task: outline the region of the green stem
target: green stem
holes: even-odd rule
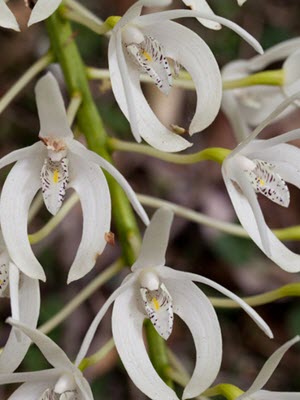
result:
[[[204,392],[204,395],[210,397],[216,396],[220,395],[224,397],[228,400],[234,400],[238,397],[242,395],[244,393],[242,390],[235,386],[230,384],[219,384],[212,388],[211,388]]]
[[[284,83],[284,69],[275,70],[259,72],[252,75],[247,76],[243,78],[229,81],[223,81],[223,90],[227,90],[257,85],[261,85],[282,86]]]
[[[267,304],[286,297],[300,297],[300,283],[291,283],[293,284],[288,284],[276,289],[259,295],[244,297],[243,300],[251,306],[253,307],[262,305]],[[210,297],[209,299],[214,307],[223,308],[238,308],[241,306],[232,300],[215,297]]]
[[[78,367],[81,371],[85,370],[85,369],[98,363],[104,359],[107,355],[111,351],[113,350],[115,346],[113,338],[111,338],[95,353],[92,356],[84,358]]]
[[[52,50],[61,66],[63,71],[70,96],[77,92],[81,94],[82,101],[77,114],[77,121],[80,129],[84,134],[87,140],[88,147],[110,162],[112,161],[107,146],[107,136],[102,121],[92,97],[89,87],[85,71],[85,66],[82,60],[76,44],[73,38],[73,34],[70,23],[61,17],[58,11],[47,20],[47,24]],[[119,239],[122,246],[124,259],[126,264],[130,265],[135,261],[137,249],[139,241],[139,233],[133,212],[126,196],[122,189],[112,177],[107,174],[107,179],[110,189],[112,200],[112,205],[113,215],[117,229]]]
[[[108,144],[111,150],[115,150],[143,154],[160,159],[164,161],[179,164],[191,164],[207,160],[215,161],[221,164],[231,151],[231,150],[223,148],[219,148],[215,147],[205,149],[197,153],[189,154],[181,154],[165,153],[147,145],[140,144],[132,142],[128,142],[124,141],[114,138],[108,138]]]
[[[146,320],[145,323],[147,343],[148,343],[148,348],[149,356],[155,369],[161,378],[172,388],[172,382],[169,376],[168,377],[169,362],[166,345],[165,344],[165,340],[159,336],[155,329],[150,320]]]

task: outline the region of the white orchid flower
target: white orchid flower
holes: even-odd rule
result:
[[[277,367],[280,362],[282,358],[292,345],[300,341],[300,336],[296,336],[295,338],[287,342],[271,355],[271,356],[266,362],[251,386],[248,390],[235,400],[299,400],[300,396],[300,393],[284,392],[278,392],[263,390],[261,390],[267,382]]]
[[[48,337],[37,330],[10,318],[6,321],[27,336],[40,350],[47,360],[54,368],[34,372],[4,373],[0,373],[0,384],[23,383],[9,398],[8,400],[88,400],[93,400],[93,395],[89,384],[81,372],[69,359],[62,349]]]
[[[273,63],[284,60],[282,67],[284,74],[284,83],[282,87],[276,86],[260,85],[223,91],[222,108],[230,122],[237,137],[244,138],[250,134],[251,128],[256,126],[262,122],[271,112],[276,107],[286,98],[300,91],[300,38],[298,37],[286,41],[272,47],[266,51],[263,55],[259,55],[247,60],[239,60],[231,62],[222,69],[222,76],[224,80],[231,80],[243,78],[253,73],[257,72],[266,68]],[[295,104],[287,108],[280,118],[281,118],[295,109]]]
[[[38,280],[31,279],[22,273],[11,260],[4,243],[1,231],[0,232],[0,298],[9,297],[11,305],[11,314],[13,318],[19,320],[24,323],[33,328],[37,326],[40,308],[40,297],[39,284]],[[13,372],[20,364],[23,360],[27,352],[30,345],[30,341],[26,335],[19,335],[16,329],[12,328],[9,337],[0,354],[0,373],[6,373]]]
[[[154,215],[145,233],[139,256],[131,269],[132,273],[126,278],[121,286],[112,294],[96,316],[87,333],[74,364],[79,365],[86,354],[100,322],[111,304],[115,301],[112,318],[112,328],[114,341],[122,361],[129,375],[136,386],[150,398],[156,400],[173,400],[178,399],[174,391],[163,382],[154,369],[150,361],[144,344],[142,332],[144,319],[149,318],[160,336],[167,340],[172,331],[175,313],[186,323],[190,330],[196,347],[196,365],[191,378],[183,393],[183,399],[193,398],[207,389],[214,380],[220,368],[222,352],[222,343],[219,323],[215,312],[209,300],[193,281],[206,284],[236,301],[250,316],[268,336],[272,338],[272,333],[269,328],[259,315],[239,297],[215,282],[196,274],[178,271],[165,266],[165,256],[173,214],[170,210],[160,209]]]
[[[28,240],[27,229],[28,209],[37,191],[42,188],[45,205],[52,214],[56,214],[61,206],[68,188],[73,188],[79,196],[83,213],[83,229],[81,242],[68,276],[68,283],[80,278],[91,270],[95,264],[97,256],[101,254],[106,244],[106,234],[110,231],[111,209],[111,203],[109,189],[104,174],[99,166],[108,171],[118,182],[122,186],[133,206],[144,222],[148,224],[148,218],[144,210],[138,201],[135,194],[123,176],[109,163],[95,153],[86,149],[83,145],[74,139],[73,134],[69,126],[62,97],[57,83],[54,77],[49,73],[40,79],[36,86],[36,96],[40,125],[39,137],[41,141],[31,146],[13,152],[0,159],[0,168],[17,161],[7,177],[2,191],[0,209],[2,230],[5,242],[12,260],[24,274],[34,279],[46,280],[43,269],[33,253]]]
[[[215,15],[213,11],[206,0],[182,0],[186,6],[190,7],[192,10],[204,12],[208,14]],[[221,24],[220,24],[216,22],[212,21],[202,18],[198,18],[199,22],[204,26],[211,29],[217,30],[221,29]],[[237,0],[238,5],[241,6],[248,0]]]
[[[28,26],[46,19],[57,9],[60,4],[62,0],[24,0],[26,6],[32,9],[32,11],[28,22]],[[7,5],[6,6],[5,0],[0,0],[0,26],[5,28],[9,28],[17,31],[21,31],[20,30],[18,23],[15,17]]]
[[[149,6],[153,5],[162,6],[170,4],[170,0],[140,0],[135,3],[124,15],[113,29],[109,44],[109,68],[113,93],[122,111],[130,123],[133,135],[139,143],[142,138],[152,146],[162,151],[173,152],[184,150],[192,144],[186,140],[170,130],[161,123],[153,112],[144,96],[140,84],[140,76],[141,72],[148,74],[160,91],[167,95],[170,91],[172,84],[172,74],[169,59],[174,60],[174,72],[178,71],[179,65],[183,66],[190,74],[194,82],[197,95],[197,103],[195,113],[190,124],[189,131],[190,135],[203,130],[210,125],[219,111],[222,93],[222,83],[219,68],[212,52],[201,38],[189,29],[170,20],[185,17],[198,17],[207,19],[227,26],[239,34],[254,47],[257,51],[262,52],[261,47],[255,39],[236,24],[224,18],[192,10],[172,10],[144,15],[140,15],[143,6]]]
[[[255,139],[265,126],[272,121],[294,101],[300,99],[300,94],[296,94],[282,103],[269,117],[258,126],[256,130],[234,149],[224,161],[222,167],[222,172],[225,184],[235,210],[240,222],[251,238],[262,251],[272,260],[283,269],[289,272],[300,272],[300,255],[289,250],[273,233],[266,224],[256,194],[261,194],[280,206],[289,207],[290,193],[286,183],[291,183],[300,189],[300,149],[292,145],[286,143],[300,138],[300,128],[267,140],[259,140]]]

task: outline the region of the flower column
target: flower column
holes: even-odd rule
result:
[[[108,150],[107,137],[102,121],[94,102],[90,91],[86,75],[85,67],[73,37],[73,32],[70,23],[61,17],[60,12],[63,6],[47,20],[47,26],[52,50],[63,71],[70,96],[81,95],[82,102],[77,114],[77,122],[81,131],[87,139],[88,147],[110,162],[112,161],[111,156]],[[106,175],[110,190],[112,201],[113,216],[122,250],[125,264],[130,265],[134,263],[140,244],[140,236],[132,210],[126,196],[120,187],[109,174]],[[167,366],[167,359],[164,341],[156,332],[152,332],[152,326],[147,327],[147,335],[151,337],[149,344],[150,350],[153,345],[152,358],[153,364],[162,378],[166,381],[165,371]]]

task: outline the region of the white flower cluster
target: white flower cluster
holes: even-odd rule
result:
[[[143,339],[143,324],[145,319],[149,319],[160,336],[167,341],[172,332],[175,316],[179,316],[189,328],[195,344],[196,361],[193,373],[183,392],[182,399],[194,398],[210,387],[219,372],[222,358],[222,338],[218,319],[209,299],[194,282],[207,285],[235,301],[269,337],[273,337],[270,327],[246,302],[222,286],[200,275],[175,270],[165,265],[165,257],[173,216],[168,208],[160,208],[150,221],[134,192],[125,179],[110,163],[75,140],[69,125],[63,100],[58,84],[52,74],[48,73],[38,81],[35,88],[36,100],[40,124],[39,141],[29,147],[12,152],[0,159],[0,169],[14,162],[2,189],[0,207],[1,234],[0,243],[0,297],[10,296],[12,318],[6,320],[13,328],[0,356],[0,384],[23,383],[11,396],[10,400],[93,400],[92,391],[80,368],[101,321],[109,307],[113,304],[112,323],[113,338],[120,357],[131,379],[140,390],[153,400],[178,400],[177,394],[160,377],[151,363]],[[141,15],[143,6],[155,5],[164,6],[171,4],[168,0],[144,0],[135,2],[113,28],[109,43],[108,59],[113,93],[122,111],[130,123],[132,132],[138,143],[143,139],[156,149],[166,152],[178,152],[191,146],[190,142],[164,126],[152,111],[141,89],[140,80],[141,73],[147,74],[162,93],[169,94],[175,76],[183,65],[196,85],[197,105],[189,130],[191,135],[208,127],[217,115],[222,104],[231,121],[236,121],[233,128],[242,130],[243,140],[223,162],[222,171],[227,189],[240,222],[253,240],[269,258],[286,271],[300,272],[300,257],[282,244],[267,226],[257,199],[257,193],[284,207],[289,207],[290,195],[287,183],[300,187],[300,160],[298,148],[285,142],[300,138],[300,129],[266,140],[256,139],[257,134],[281,112],[289,109],[297,97],[283,101],[287,97],[297,92],[299,84],[298,77],[299,39],[292,40],[247,61],[237,61],[223,70],[223,76],[237,79],[259,70],[274,61],[288,57],[284,65],[286,81],[282,92],[272,90],[238,89],[224,95],[222,101],[222,80],[220,70],[213,54],[206,44],[196,33],[171,20],[184,17],[198,18],[207,28],[220,29],[222,25],[231,28],[261,53],[261,48],[255,39],[236,24],[213,13],[205,0],[182,0],[192,10],[171,10]],[[108,185],[102,169],[106,170],[122,187],[135,210],[147,227],[139,254],[124,282],[111,295],[97,314],[86,334],[74,364],[53,341],[36,329],[40,308],[39,280],[47,280],[43,268],[33,253],[28,238],[28,210],[37,192],[41,189],[45,206],[55,216],[63,204],[67,189],[73,188],[79,196],[83,213],[83,229],[81,242],[69,272],[68,283],[82,278],[94,267],[97,257],[104,251],[111,222],[111,199]],[[285,353],[300,337],[296,337],[277,350],[266,363],[251,387],[238,399],[276,399],[285,400],[300,398],[298,393],[278,393],[261,390]],[[35,372],[15,372],[26,355],[31,342],[35,343],[53,368]],[[28,4],[34,6],[28,25],[43,20],[53,13],[62,1],[39,0]],[[4,0],[0,0],[0,25],[17,30],[18,24]],[[254,97],[258,105],[257,112],[248,112],[253,105]],[[259,125],[251,135],[248,125]]]

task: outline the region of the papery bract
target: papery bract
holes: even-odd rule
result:
[[[174,391],[166,385],[156,372],[151,363],[144,344],[142,332],[145,318],[149,319],[160,336],[167,340],[172,331],[175,313],[186,323],[192,335],[196,349],[196,363],[192,376],[183,393],[183,399],[193,398],[207,389],[214,380],[220,368],[222,352],[222,343],[219,323],[215,312],[209,300],[193,281],[206,284],[236,301],[254,320],[266,334],[272,337],[272,333],[267,325],[256,312],[241,299],[220,285],[202,276],[186,272],[177,271],[165,266],[165,255],[173,216],[172,212],[166,209],[160,209],[154,215],[145,233],[139,256],[131,268],[132,272],[124,281],[120,287],[110,296],[93,321],[85,337],[75,363],[79,365],[86,354],[100,322],[110,305],[115,301],[112,318],[112,328],[115,344],[124,365],[129,375],[137,387],[149,397],[155,400],[173,400],[178,399]]]
[[[171,3],[167,0],[158,2],[153,0],[140,0],[129,9],[114,27],[109,44],[109,68],[113,93],[122,111],[130,123],[133,135],[139,143],[142,138],[154,147],[162,151],[173,152],[184,150],[192,144],[163,125],[153,112],[143,94],[140,83],[140,72],[145,73],[149,75],[160,91],[167,95],[170,91],[173,77],[169,59],[173,60],[175,76],[181,65],[188,71],[195,85],[197,96],[196,110],[189,127],[190,135],[203,130],[212,123],[218,112],[220,107],[222,92],[222,84],[219,68],[212,52],[201,38],[189,29],[170,20],[185,17],[201,17],[227,26],[239,34],[259,51],[263,51],[256,40],[239,26],[228,20],[214,15],[188,10],[173,10],[144,15],[140,15],[143,6],[159,5],[163,6]]]
[[[107,170],[122,187],[127,195],[133,206],[144,222],[148,224],[148,218],[143,208],[138,201],[134,192],[123,176],[109,163],[97,154],[87,149],[80,143],[74,139],[73,134],[69,126],[62,97],[57,83],[54,77],[49,73],[36,84],[36,95],[40,124],[40,130],[39,137],[41,141],[23,149],[17,150],[0,159],[0,168],[17,161],[7,177],[2,190],[0,207],[2,231],[7,248],[12,259],[22,272],[32,278],[45,280],[45,274],[40,264],[32,252],[28,239],[27,232],[28,209],[37,191],[42,189],[45,204],[51,214],[55,215],[61,207],[67,188],[73,188],[79,196],[83,213],[83,229],[81,241],[76,256],[69,273],[68,282],[78,279],[87,274],[94,266],[97,258],[105,248],[107,234],[110,230],[111,210],[111,203],[109,189],[104,174],[99,166]]]

